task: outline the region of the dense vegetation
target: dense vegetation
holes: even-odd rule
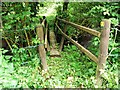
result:
[[[66,18],[70,21],[99,31],[101,30],[100,23],[102,19],[111,19],[111,29],[109,43],[109,51],[108,58],[106,63],[105,72],[103,76],[103,83],[102,88],[118,88],[118,71],[120,56],[119,57],[120,49],[120,27],[119,23],[120,17],[120,11],[119,9],[120,3],[116,2],[112,3],[104,2],[99,3],[97,2],[75,2],[73,3],[69,2],[66,10],[63,10],[65,3],[59,2],[54,3],[46,2],[19,2],[20,3],[12,2],[3,2],[2,5],[2,13],[1,11],[2,19],[2,30],[1,28],[2,36],[2,42],[3,46],[0,50],[0,88],[59,88],[57,87],[64,88],[76,87],[81,88],[98,88],[96,84],[95,74],[96,76],[96,64],[92,61],[76,48],[76,46],[72,45],[69,41],[65,40],[63,51],[61,53],[61,57],[51,58],[48,51],[47,54],[48,72],[44,74],[40,66],[40,61],[38,52],[37,47],[39,41],[37,37],[35,29],[36,25],[40,24],[42,16],[46,16],[49,26],[49,30],[54,30],[56,34],[57,37],[58,47],[60,42],[61,36],[60,32],[55,28],[54,24],[56,15],[61,18],[66,19]],[[89,35],[81,30],[81,32],[79,32],[74,28],[70,26],[67,26],[67,35],[68,35],[88,49],[97,56],[99,53],[99,49],[98,51],[100,41],[99,38]],[[60,23],[61,28],[64,29],[64,24]],[[34,46],[36,47],[29,47]]]

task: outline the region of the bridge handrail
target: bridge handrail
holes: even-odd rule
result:
[[[57,27],[63,36],[65,37],[75,45],[80,49],[78,50],[80,50],[84,53],[92,60],[97,63],[98,63],[98,58],[94,55],[88,50],[74,40],[65,34],[56,23],[55,23]]]
[[[87,32],[95,36],[100,37],[101,33],[100,32],[90,28],[76,24],[72,22],[67,21],[63,19],[61,19],[57,17],[56,16],[57,19],[65,23],[73,26],[74,27],[79,29],[80,30],[86,31]]]

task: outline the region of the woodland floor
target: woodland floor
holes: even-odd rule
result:
[[[0,67],[1,72],[0,77],[0,88],[3,87],[28,88],[84,88],[82,87],[89,88],[95,88],[95,80],[96,68],[96,64],[87,57],[82,53],[74,46],[68,46],[64,48],[64,49],[61,53],[61,57],[51,58],[47,52],[48,73],[44,73],[40,67],[40,61],[38,57],[38,54],[33,57],[31,57],[27,64],[22,64],[19,65],[20,62],[12,64],[13,63],[7,64],[4,61],[3,66],[5,67],[1,68]],[[108,66],[109,70],[108,72],[107,70],[107,76],[103,76],[107,79],[109,79],[109,82],[107,81],[104,82],[106,86],[105,87],[117,87],[118,83],[117,65],[115,64],[111,66]],[[112,81],[112,85],[111,83]],[[113,85],[114,82],[114,86]]]
[[[94,79],[96,66],[94,62],[89,62],[89,60],[83,61],[85,60],[81,60],[80,51],[77,50],[77,53],[76,50],[74,52],[73,50],[71,54],[71,51],[65,52],[61,52],[61,57],[58,57],[52,58],[49,56],[47,56],[48,68],[48,72],[43,75],[42,71],[39,66],[36,65],[34,69],[31,66],[27,67],[19,67],[18,72],[20,73],[20,69],[21,70],[24,70],[24,74],[23,71],[22,72],[23,74],[18,74],[22,76],[20,76],[21,77],[25,78],[20,80],[25,83],[20,83],[22,84],[26,83],[26,86],[29,86],[27,85],[29,82],[29,85],[36,85],[33,87],[39,87],[60,88],[58,87],[63,88],[79,87],[86,87],[92,85],[93,82],[90,81]],[[30,75],[28,76],[27,74],[29,73]],[[22,77],[24,76],[25,74],[25,77]],[[32,84],[35,83],[37,84]],[[85,83],[86,85],[83,84]],[[87,57],[86,59],[88,59]],[[32,74],[31,72],[32,70]],[[22,86],[24,86],[23,84]],[[27,75],[27,78],[26,76]],[[31,81],[28,81],[29,80]]]

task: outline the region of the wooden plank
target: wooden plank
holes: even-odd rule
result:
[[[50,50],[50,56],[53,57],[60,57],[60,54],[58,50],[53,48]]]
[[[53,48],[55,49],[56,48],[56,44],[54,43],[56,43],[56,39],[54,31],[50,30],[49,34],[50,44],[52,47]]]
[[[98,58],[94,55],[88,50],[74,40],[68,36],[61,30],[57,24],[56,25],[63,36],[65,37],[75,45],[77,46],[79,50],[80,50],[84,53],[92,60],[97,63],[98,63]]]
[[[74,27],[80,30],[82,30],[89,33],[98,37],[100,37],[101,33],[100,32],[93,29],[88,28],[74,23],[67,21],[63,19],[61,19],[57,17],[58,20],[63,21],[63,22],[73,26]]]
[[[56,38],[54,32],[55,31],[50,31],[50,37],[49,35],[50,39],[50,43],[52,47],[50,51],[50,56],[53,57],[57,57],[55,56],[59,57],[60,55],[59,51],[57,50],[56,43]]]
[[[46,58],[46,52],[44,47],[44,43],[43,45],[39,45],[39,49],[38,47],[39,51],[39,54],[41,58],[41,63],[44,71],[45,69],[45,72],[48,68]],[[38,25],[36,29],[37,33],[37,35],[41,43],[45,42],[44,41],[44,37],[43,26],[42,25]]]
[[[111,28],[110,23],[111,25],[110,20],[106,19],[103,19],[102,23],[103,25],[103,30],[101,32],[100,46],[100,52],[99,56],[98,60],[99,58],[98,65],[96,71],[96,72],[97,86],[98,84],[101,88],[102,83],[102,79],[101,79],[103,72],[104,74],[104,69],[106,64],[106,60],[108,56],[108,50],[109,40],[110,26]]]
[[[48,32],[47,34],[48,30],[48,25],[47,23],[45,30],[45,48],[47,48],[48,44],[47,46],[48,43],[48,39],[47,41]]]

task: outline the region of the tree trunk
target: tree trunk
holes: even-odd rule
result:
[[[66,11],[68,7],[69,1],[70,0],[64,0],[63,9],[63,11]]]
[[[63,8],[63,12],[66,13],[67,12],[68,4],[69,4],[68,0],[64,0]],[[61,52],[64,44],[65,37],[63,36],[61,40],[59,52],[60,50]],[[63,32],[66,33],[67,28],[67,24],[64,24],[64,27]],[[66,20],[68,20],[67,18]]]
[[[60,42],[60,47],[59,51],[63,51],[62,50],[64,43],[65,38],[66,37],[62,36],[61,43]],[[67,24],[65,24],[63,31],[65,34],[67,29]]]

